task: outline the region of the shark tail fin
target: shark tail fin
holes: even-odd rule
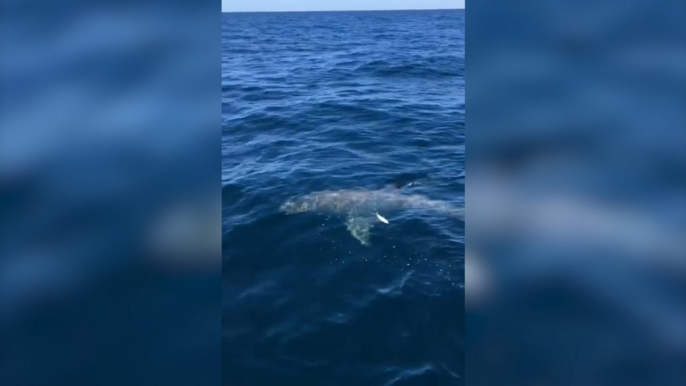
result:
[[[465,221],[465,208],[455,208],[453,209],[452,209],[448,212],[451,217],[454,217],[460,219],[460,220]]]

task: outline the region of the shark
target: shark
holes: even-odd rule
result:
[[[354,189],[315,192],[290,198],[280,206],[280,211],[289,215],[308,212],[344,216],[347,229],[353,237],[366,246],[370,246],[370,234],[376,220],[388,225],[388,220],[380,214],[391,211],[419,209],[454,218],[464,221],[465,211],[464,206],[459,206],[443,200],[435,200],[419,194],[406,194],[399,189],[385,188],[380,190]]]

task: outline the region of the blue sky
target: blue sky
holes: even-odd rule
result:
[[[222,11],[305,11],[328,10],[371,10],[414,9],[435,9],[464,8],[464,0],[222,0]]]

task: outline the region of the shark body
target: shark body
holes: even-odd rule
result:
[[[394,189],[371,190],[361,189],[353,189],[349,190],[327,191],[316,192],[292,198],[286,201],[281,207],[281,211],[287,214],[294,214],[308,212],[327,214],[345,215],[347,228],[353,237],[354,237],[364,245],[369,245],[370,232],[376,220],[388,223],[379,218],[378,214],[390,211],[414,209],[427,210],[438,214],[458,218],[464,221],[464,208],[445,201],[431,199],[422,195],[414,194],[403,194],[400,190]]]

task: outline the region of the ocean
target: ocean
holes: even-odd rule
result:
[[[465,114],[465,14],[463,10],[410,11],[277,13],[225,13],[222,17],[222,70],[223,376],[225,385],[318,385],[464,385],[464,221],[423,211],[407,210],[381,213],[390,223],[377,222],[371,230],[370,245],[363,245],[348,232],[345,216],[315,213],[283,214],[278,208],[292,197],[319,191],[397,189],[403,194],[415,194],[464,206]]]

